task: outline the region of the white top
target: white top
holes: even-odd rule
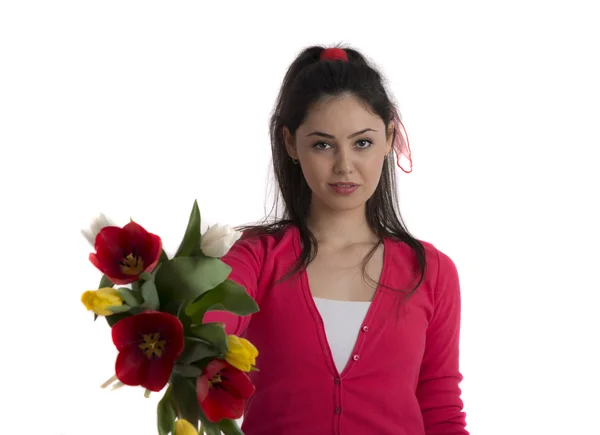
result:
[[[371,302],[333,300],[318,298],[313,298],[322,318],[324,325],[328,343],[332,353],[333,359],[339,373],[342,372],[351,356],[360,330],[363,323]]]

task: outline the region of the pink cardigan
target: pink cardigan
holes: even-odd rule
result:
[[[268,235],[239,240],[223,259],[232,269],[231,279],[243,286],[259,305],[260,311],[251,316],[238,317],[228,313],[215,311],[207,313],[205,322],[221,321],[226,323],[228,333],[246,336],[259,350],[256,372],[249,374],[258,389],[247,404],[242,429],[248,435],[468,435],[459,384],[462,379],[459,367],[460,297],[459,279],[455,265],[449,257],[425,241],[427,264],[425,280],[414,295],[398,309],[398,289],[404,290],[413,282],[406,279],[417,264],[413,251],[404,243],[385,239],[382,282],[391,289],[379,286],[359,334],[352,357],[343,371],[338,374],[328,345],[322,320],[311,295],[305,271],[280,284],[275,282],[286,274],[301,250],[299,231],[292,225],[279,235]]]

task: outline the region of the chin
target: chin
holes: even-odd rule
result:
[[[352,211],[364,207],[366,203],[366,198],[355,198],[349,197],[345,198],[343,197],[341,198],[328,198],[324,201],[319,201],[322,203],[328,208],[332,210],[341,212],[348,211]]]
[[[361,186],[358,190],[348,195],[339,195],[332,192],[328,186],[319,186],[319,189],[313,190],[313,196],[314,206],[321,207],[337,212],[344,212],[351,211],[365,207],[367,201],[373,192],[366,192],[364,188],[366,186]],[[315,192],[319,192],[316,195]]]

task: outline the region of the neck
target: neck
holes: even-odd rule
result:
[[[336,211],[315,206],[311,208],[308,221],[308,226],[310,230],[315,236],[320,245],[326,245],[338,247],[342,247],[355,244],[374,243],[378,241],[377,237],[370,228],[366,219],[365,210],[365,206],[352,210],[340,211]]]

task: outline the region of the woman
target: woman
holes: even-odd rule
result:
[[[405,230],[397,208],[394,178],[395,152],[411,159],[407,144],[402,137],[399,118],[379,75],[358,51],[350,49],[311,47],[303,51],[291,65],[285,77],[271,122],[271,132],[274,169],[285,211],[284,219],[260,226],[246,227],[244,235],[222,260],[232,267],[231,279],[244,286],[260,307],[260,312],[244,318],[221,312],[209,312],[204,321],[225,321],[228,333],[244,336],[260,350],[256,372],[250,373],[257,392],[247,403],[242,429],[246,435],[466,435],[465,420],[461,398],[459,363],[460,297],[458,273],[452,260],[429,243],[416,240]]]

